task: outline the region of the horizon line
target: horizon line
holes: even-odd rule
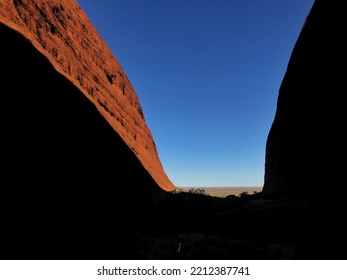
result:
[[[176,188],[263,188],[263,186],[249,185],[245,186],[176,186]]]

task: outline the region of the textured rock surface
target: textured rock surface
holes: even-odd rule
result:
[[[150,130],[147,125],[136,93],[122,68],[75,0],[30,1],[18,0],[5,0],[0,2],[1,44],[2,63],[1,67],[3,92],[2,105],[7,108],[2,113],[3,135],[8,139],[7,150],[14,150],[8,160],[16,161],[15,168],[19,173],[28,167],[27,175],[34,176],[38,180],[40,176],[52,181],[83,182],[95,182],[119,185],[120,179],[124,180],[123,187],[133,187],[141,182],[144,189],[147,185],[158,186],[165,190],[172,190],[174,186],[163,169]],[[10,32],[23,35],[27,40],[23,40]],[[54,174],[48,174],[46,169],[50,169]],[[35,157],[43,161],[33,162]]]
[[[340,193],[345,191],[344,165],[345,143],[344,98],[346,85],[345,79],[346,51],[346,19],[342,2],[336,1],[316,0],[307,18],[292,52],[288,66],[279,91],[276,115],[269,134],[266,149],[265,181],[263,191],[265,195],[287,198],[312,198],[327,199],[333,194],[336,198],[344,196]]]

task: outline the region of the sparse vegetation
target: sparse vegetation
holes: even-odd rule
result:
[[[202,195],[207,195],[206,191],[204,189],[200,188],[190,188],[188,192],[193,194]]]
[[[207,195],[217,197],[226,197],[232,195],[237,196],[249,194],[256,194],[262,191],[262,187],[212,187],[190,188],[184,187],[182,188],[176,188],[173,192],[177,193],[178,192],[188,192]]]

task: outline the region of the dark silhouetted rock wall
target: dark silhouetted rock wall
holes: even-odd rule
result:
[[[314,199],[326,199],[343,197],[346,188],[345,177],[345,124],[346,62],[346,15],[341,1],[316,0],[307,17],[293,50],[279,91],[276,115],[267,139],[266,152],[265,179],[263,193],[270,197]]]

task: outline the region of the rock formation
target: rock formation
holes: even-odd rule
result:
[[[5,0],[0,2],[1,108],[0,112],[1,142],[1,184],[0,207],[2,226],[0,239],[3,243],[0,258],[11,259],[56,258],[60,259],[130,258],[133,248],[134,232],[147,227],[149,219],[160,229],[160,222],[167,213],[153,209],[153,205],[168,195],[174,186],[163,169],[150,130],[147,125],[136,93],[120,65],[77,3],[72,0],[32,1],[17,0]]]
[[[121,67],[76,2],[72,0],[29,1],[23,0],[1,0],[0,5],[1,106],[0,115],[1,138],[0,237],[1,242],[0,259],[175,259],[347,259],[346,228],[342,222],[345,217],[344,174],[343,166],[345,140],[344,131],[344,68],[346,57],[344,10],[338,1],[316,0],[294,47],[279,93],[276,115],[268,137],[266,152],[265,181],[262,194],[250,196],[215,198],[195,193],[169,193],[173,186],[161,166],[150,131],[145,122],[137,96]],[[184,242],[179,256],[176,249],[177,242]],[[162,195],[163,199],[151,199],[156,195]],[[337,209],[330,206],[340,204]]]
[[[346,20],[342,2],[336,1],[316,0],[308,15],[292,52],[279,92],[276,114],[268,138],[266,148],[265,179],[263,193],[269,197],[291,198],[295,199],[324,200],[328,202],[330,197],[339,198],[344,198],[341,192],[345,192],[344,173],[343,167],[345,144],[344,101],[346,49]]]
[[[30,1],[20,0],[5,0],[0,2],[1,54],[1,80],[3,91],[1,105],[2,146],[7,155],[0,160],[6,167],[2,172],[11,184],[19,180],[21,184],[58,185],[69,185],[82,186],[88,184],[98,186],[106,185],[115,192],[123,188],[134,189],[156,188],[171,191],[174,186],[163,169],[150,130],[147,125],[136,93],[122,68],[83,11],[75,0]]]

